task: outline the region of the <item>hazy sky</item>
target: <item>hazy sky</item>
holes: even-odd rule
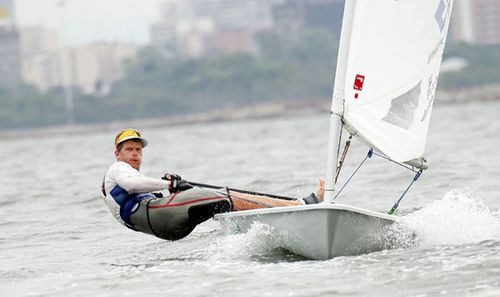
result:
[[[58,4],[62,0],[15,0],[17,21],[21,26],[32,25],[43,26],[64,33],[66,43],[72,45],[104,40],[111,41],[115,40],[139,43],[146,43],[149,39],[149,25],[159,19],[159,4],[165,0],[65,0],[64,14]]]

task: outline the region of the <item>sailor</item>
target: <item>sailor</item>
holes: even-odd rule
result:
[[[133,230],[154,235],[165,240],[177,240],[185,237],[199,224],[211,218],[215,213],[271,207],[318,203],[323,199],[324,191],[324,181],[320,180],[320,189],[306,198],[292,201],[247,194],[227,189],[211,190],[192,186],[176,174],[167,174],[158,179],[146,177],[139,172],[142,160],[142,152],[148,143],[137,129],[127,129],[118,133],[115,138],[115,156],[117,161],[110,167],[105,176],[101,189],[104,200],[112,214],[120,223]],[[164,198],[162,193],[154,193],[163,190],[167,190],[171,193]]]

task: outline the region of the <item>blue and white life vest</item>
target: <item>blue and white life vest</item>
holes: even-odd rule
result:
[[[139,205],[140,201],[155,197],[150,193],[138,193],[130,194],[124,189],[117,185],[111,190],[110,195],[112,196],[116,203],[120,205],[120,215],[121,219],[125,222],[127,227],[134,229],[134,227],[131,221],[131,216],[137,209]]]

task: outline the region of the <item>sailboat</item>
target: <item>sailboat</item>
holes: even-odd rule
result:
[[[282,240],[282,247],[305,258],[322,260],[339,256],[354,255],[386,249],[383,238],[386,228],[399,220],[393,213],[401,198],[388,214],[339,203],[335,203],[337,173],[342,160],[339,160],[342,133],[346,132],[360,140],[369,150],[369,154],[376,154],[390,161],[398,163],[416,172],[414,182],[427,167],[424,157],[426,140],[435,93],[451,15],[453,0],[346,0],[344,11],[332,101],[328,149],[325,199],[321,204],[270,208],[218,214],[214,219],[219,220],[225,230],[232,232],[246,232],[256,223],[266,224],[287,240]]]

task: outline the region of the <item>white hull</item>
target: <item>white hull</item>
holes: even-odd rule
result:
[[[270,226],[274,232],[286,238],[282,243],[284,249],[310,259],[324,260],[339,256],[357,255],[381,250],[385,248],[384,229],[396,221],[396,217],[385,214],[340,204],[317,204],[311,205],[270,208],[219,214],[214,217],[221,223],[225,232],[244,233],[248,231],[254,222],[258,222]]]

